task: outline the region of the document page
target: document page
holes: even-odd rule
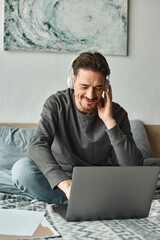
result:
[[[60,236],[60,235],[50,224],[46,219],[44,216],[45,214],[44,212],[30,211],[26,210],[8,209],[0,209],[0,235],[7,236],[3,239],[13,239],[13,236],[19,236],[19,240],[22,236],[28,237],[29,238],[35,234],[39,237],[48,235],[49,233],[49,236],[55,236],[53,237]],[[12,238],[7,238],[8,235]],[[2,236],[0,236],[0,239],[2,239]]]

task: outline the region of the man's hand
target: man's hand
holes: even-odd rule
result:
[[[109,129],[113,128],[116,124],[116,122],[114,118],[113,119],[112,110],[112,92],[111,85],[109,85],[109,94],[106,89],[104,92],[104,107],[102,107],[102,105],[100,101],[99,101],[97,105],[98,113],[99,116],[105,124],[107,128],[108,129]]]
[[[70,179],[66,179],[68,180],[65,180],[59,183],[57,186],[59,188],[64,192],[68,200],[70,196],[70,195],[72,180]]]

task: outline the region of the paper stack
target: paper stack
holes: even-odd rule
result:
[[[33,238],[50,237],[56,237],[61,235],[50,225],[50,224],[46,219],[44,215],[46,214],[44,212],[30,211],[26,210],[8,209],[0,209],[0,239],[6,240],[13,239]]]

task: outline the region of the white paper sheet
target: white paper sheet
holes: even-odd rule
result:
[[[0,234],[3,235],[13,235],[22,236],[20,235],[27,236],[32,236],[40,223],[41,223],[44,217],[45,212],[29,211],[25,210],[7,209],[0,209]]]

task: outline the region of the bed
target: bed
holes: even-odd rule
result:
[[[0,208],[4,208],[8,209],[12,208],[42,211],[46,211],[46,217],[51,224],[60,233],[60,239],[65,240],[80,239],[78,240],[87,239],[92,239],[96,240],[101,239],[111,239],[118,240],[125,239],[144,240],[149,239],[160,240],[160,234],[160,185],[158,179],[157,187],[151,207],[151,210],[148,218],[140,219],[116,220],[110,220],[86,222],[87,221],[72,223],[67,222],[53,211],[51,204],[36,200],[24,195],[17,189],[13,185],[11,178],[11,169],[14,163],[19,159],[27,155],[27,144],[30,137],[34,132],[36,124],[10,124],[2,123],[0,126]],[[144,165],[160,165],[160,150],[159,143],[160,135],[160,126],[144,125],[140,120],[130,120],[133,135],[137,145],[140,149],[146,160]]]

